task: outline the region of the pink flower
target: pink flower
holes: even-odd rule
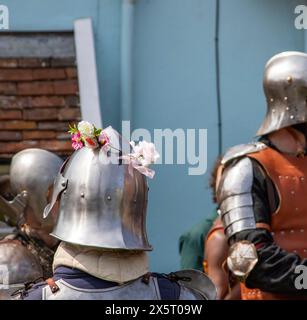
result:
[[[122,156],[121,158],[126,161],[129,165],[129,172],[131,172],[131,167],[137,170],[144,175],[150,178],[153,178],[155,174],[154,170],[148,168],[151,164],[155,163],[160,156],[155,147],[154,143],[149,143],[145,141],[140,141],[137,146],[132,140],[130,143],[132,147],[133,151],[132,153]]]
[[[82,140],[81,141],[81,136],[80,132],[76,132],[78,133],[73,134],[71,138],[72,142],[72,146],[74,150],[76,150],[80,149],[84,146]]]
[[[77,142],[81,141],[81,136],[80,132],[76,132],[78,133],[73,134],[71,139],[72,139],[73,142]]]
[[[156,149],[155,150],[155,146],[153,143],[149,143],[146,141],[141,141],[136,145],[133,141],[130,143],[133,149],[133,153],[131,155],[139,162],[141,166],[147,167],[155,163],[160,156]]]
[[[110,139],[108,135],[103,131],[101,131],[100,136],[99,134],[98,140],[104,150],[108,150],[108,149],[110,145]]]
[[[83,147],[83,143],[81,141],[79,142],[72,142],[72,146],[74,150],[77,150],[82,148]]]

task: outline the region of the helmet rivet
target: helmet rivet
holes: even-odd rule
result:
[[[66,184],[64,180],[61,184],[63,186],[63,188]]]
[[[107,196],[107,200],[111,201],[109,200],[111,200],[111,196],[109,196],[111,195]]]
[[[284,100],[287,101],[288,99],[288,97],[284,97]]]
[[[137,203],[137,199],[134,199],[133,202],[136,203]]]
[[[66,189],[63,193],[64,194],[68,193],[67,192]]]
[[[274,98],[270,98],[270,102],[274,102]]]
[[[288,107],[286,107],[286,110],[289,111],[291,109]]]
[[[290,119],[294,119],[294,116],[292,115],[291,114]]]
[[[85,196],[84,192],[83,192],[80,194],[81,198],[84,198]]]
[[[290,76],[287,77],[287,82],[290,83],[292,83],[292,77]]]

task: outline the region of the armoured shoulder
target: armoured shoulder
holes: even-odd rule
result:
[[[25,247],[17,240],[2,240],[0,244],[0,301],[5,295],[10,298],[10,294],[14,292],[19,289],[23,289],[26,282],[32,282],[39,278],[41,278],[43,275],[42,269],[37,258]]]
[[[189,293],[186,289],[191,290],[197,294],[202,298],[199,299],[210,300],[216,300],[217,293],[215,285],[207,275],[200,271],[191,269],[182,270],[175,272],[171,274],[175,277],[178,282],[184,289],[181,289],[180,300],[189,300]]]
[[[264,143],[260,142],[251,142],[253,143],[243,144],[232,147],[227,151],[222,159],[221,164],[225,166],[226,165],[230,163],[231,161],[239,158],[252,153],[258,152],[268,147]]]
[[[256,225],[253,208],[253,204],[252,189],[254,176],[252,160],[248,157],[244,157],[239,159],[234,163],[232,163],[225,168],[219,184],[219,187],[217,191],[217,195],[219,206],[219,213],[223,223],[226,236],[229,238],[238,232],[250,229],[255,229]]]

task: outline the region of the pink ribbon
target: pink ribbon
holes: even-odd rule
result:
[[[128,169],[130,174],[133,175],[133,168],[140,172],[142,174],[150,178],[151,180],[154,176],[155,174],[155,171],[139,164],[139,162],[132,156],[134,155],[124,155],[121,157],[120,158],[124,160],[126,164],[129,164],[129,169]]]

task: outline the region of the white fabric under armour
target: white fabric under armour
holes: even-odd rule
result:
[[[76,245],[64,242],[61,242],[54,256],[53,269],[60,266],[65,266],[78,269],[98,278],[118,283],[124,283],[136,279],[149,272],[148,259],[146,252],[142,251],[107,251],[95,248]]]

